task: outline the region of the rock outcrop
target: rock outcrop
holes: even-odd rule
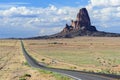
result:
[[[83,9],[80,9],[78,13],[75,21],[71,20],[71,25],[66,24],[65,28],[59,33],[53,35],[50,37],[61,38],[69,38],[79,36],[90,36],[105,37],[120,37],[120,34],[116,33],[112,33],[100,31],[97,30],[96,27],[91,24],[90,18],[88,12],[86,8],[81,8]]]
[[[64,33],[68,33],[69,32],[81,30],[82,31],[97,31],[95,27],[91,25],[91,22],[87,11],[86,8],[82,8],[82,10],[81,8],[78,14],[77,13],[76,21],[71,20],[71,23],[70,27],[67,23],[66,25],[62,32]]]
[[[100,31],[97,30],[95,26],[92,26],[88,12],[86,8],[81,8],[83,9],[80,9],[78,13],[75,21],[71,20],[71,25],[66,24],[65,28],[60,32],[59,33],[47,36],[43,36],[28,38],[29,39],[43,39],[58,38],[70,38],[78,36],[90,36],[105,37],[120,37],[120,34],[116,33],[112,33]]]

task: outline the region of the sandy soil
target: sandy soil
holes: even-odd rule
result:
[[[43,71],[41,70],[37,70],[28,66],[26,62],[22,52],[21,47],[20,41],[16,40],[0,40],[0,80],[60,80],[60,79],[55,77],[55,75],[50,73],[50,72]]]
[[[110,37],[76,37],[78,38],[66,39],[57,39],[39,40],[26,40],[24,41],[25,45],[26,48],[29,53],[35,58],[39,61],[44,63],[50,67],[62,68],[67,69],[80,70],[85,71],[98,72],[114,74],[120,74],[120,57],[119,59],[120,53],[120,38]]]

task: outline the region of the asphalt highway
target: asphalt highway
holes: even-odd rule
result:
[[[116,76],[103,74],[92,73],[79,71],[69,70],[64,69],[50,68],[46,66],[45,66],[42,64],[41,64],[30,56],[26,50],[22,41],[21,40],[21,45],[23,53],[25,57],[25,58],[30,66],[36,68],[40,68],[41,69],[50,71],[59,73],[66,76],[70,77],[76,80],[119,80],[120,78],[120,76]]]

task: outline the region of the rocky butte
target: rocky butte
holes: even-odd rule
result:
[[[91,24],[91,22],[88,12],[86,8],[81,8],[78,13],[75,21],[71,20],[71,25],[66,24],[65,28],[59,33],[52,35],[50,36],[53,37],[59,38],[60,37],[67,38],[79,36],[91,36],[106,37],[119,37],[120,35],[120,34],[115,33],[111,33],[100,31],[97,30],[96,27]]]
[[[120,34],[116,33],[112,33],[100,31],[97,30],[96,27],[91,24],[90,18],[88,12],[86,8],[81,8],[78,13],[75,21],[71,20],[71,24],[70,25],[66,24],[65,28],[60,32],[56,34],[48,36],[43,36],[28,38],[31,39],[41,39],[56,38],[70,38],[78,36],[89,36],[104,37],[120,37]]]
[[[87,11],[86,8],[82,8],[82,10],[81,8],[78,14],[77,13],[76,21],[71,20],[71,24],[70,27],[67,23],[66,26],[63,30],[62,32],[64,33],[65,31],[65,33],[73,31],[80,31],[78,30],[83,31],[88,31],[86,30],[91,31],[97,31],[95,27],[91,25],[91,22]]]

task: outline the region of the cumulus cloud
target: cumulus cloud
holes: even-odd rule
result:
[[[120,19],[120,6],[119,8],[120,4],[120,0],[98,0],[100,1],[96,0],[90,0],[88,5],[86,7],[88,10],[89,11],[92,23],[98,27],[101,27],[110,29],[110,27],[115,27],[116,28],[117,27],[118,29],[119,25],[118,27]]]
[[[120,6],[120,0],[98,0],[100,1],[96,0],[90,0],[91,5],[94,6]]]
[[[75,18],[75,16],[78,11],[79,7],[61,7],[59,8],[55,6],[50,4],[49,6],[45,8],[39,7],[40,8],[33,7],[17,6],[13,6],[8,8],[2,9],[0,9],[0,22],[3,24],[0,24],[0,27],[4,27],[8,26],[12,28],[15,28],[20,27],[20,29],[26,29],[26,31],[28,27],[32,31],[37,29],[39,35],[46,34],[43,32],[49,33],[47,34],[52,33],[58,32],[66,25],[64,24],[69,23],[70,20]]]
[[[51,35],[59,32],[63,29],[60,25],[60,28],[58,25],[57,27],[51,28],[41,28],[38,35]]]
[[[25,5],[29,5],[31,3],[20,2],[16,2],[4,3],[1,2],[0,5],[0,9],[11,8],[9,7],[17,6],[15,7]]]
[[[35,8],[21,7],[10,7],[9,9],[1,10],[0,11],[0,17],[6,18],[10,18],[11,20],[18,17],[18,19],[25,17],[23,18],[25,19],[32,18],[29,22],[32,20],[33,22],[38,22],[38,21],[42,22],[46,22],[48,23],[50,22],[52,24],[56,22],[66,21],[73,18],[75,13],[77,10],[77,8],[67,7],[58,8],[53,5],[50,5],[46,8]],[[35,21],[33,21],[34,19]]]
[[[61,7],[57,7],[51,4],[47,7],[44,8],[40,7],[32,7],[18,6],[11,4],[10,5],[1,9],[0,7],[0,22],[3,24],[0,24],[0,27],[7,27],[5,26],[12,28],[10,29],[15,28],[15,31],[17,31],[17,28],[19,33],[19,30],[24,31],[26,30],[26,32],[31,33],[37,35],[45,35],[59,32],[60,31],[63,29],[66,23],[70,23],[71,18],[72,19],[74,20],[76,16],[77,13],[81,7],[67,7],[65,6]],[[120,6],[120,0],[89,0],[89,2],[86,6],[90,15],[91,20],[92,24],[96,26],[98,28],[107,28],[109,29],[111,27],[118,27],[120,20],[120,9],[119,4]],[[20,4],[19,2],[18,4]],[[30,34],[29,35],[30,37]]]

